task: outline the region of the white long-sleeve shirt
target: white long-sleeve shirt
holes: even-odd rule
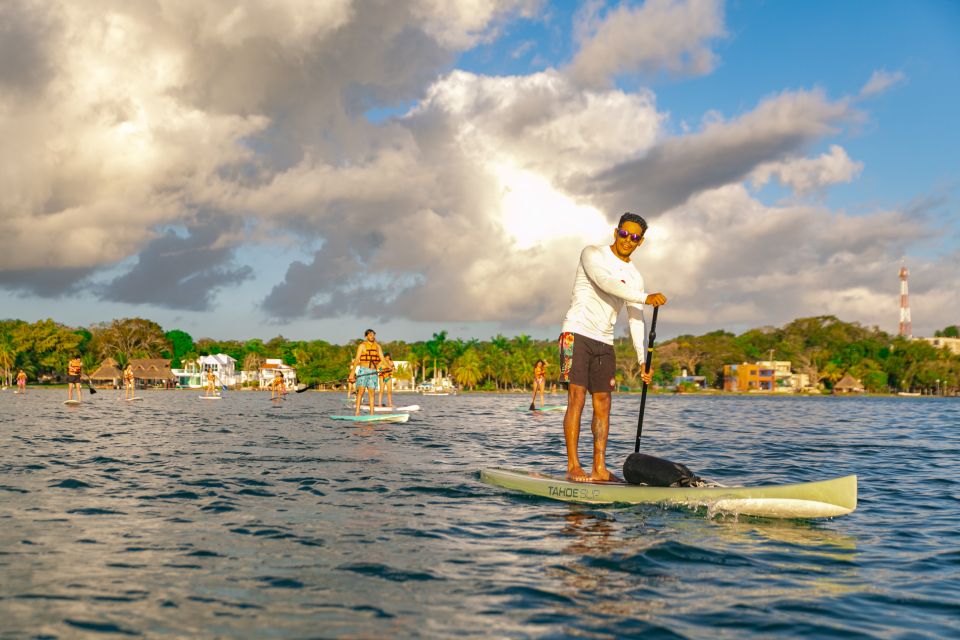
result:
[[[647,297],[642,276],[632,263],[619,259],[608,245],[586,246],[582,251],[573,289],[571,305],[565,317],[562,327],[562,332],[573,332],[612,345],[614,340],[614,327],[621,308],[626,304],[630,334],[637,353],[638,362],[643,362],[645,355],[645,331],[643,313],[643,303]]]

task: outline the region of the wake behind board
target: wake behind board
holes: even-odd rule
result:
[[[408,421],[411,416],[407,413],[399,413],[395,414],[385,414],[363,415],[358,416],[352,415],[332,415],[328,417],[333,420],[360,422],[377,422],[404,423]]]
[[[527,471],[501,468],[489,468],[480,470],[480,479],[486,483],[529,494],[563,501],[596,504],[672,504],[694,508],[704,506],[724,512],[772,518],[815,518],[834,517],[851,513],[857,507],[857,475],[851,475],[817,482],[749,487],[654,487],[621,483],[577,483],[562,478]]]
[[[64,405],[73,406],[81,404],[81,401],[77,400],[68,400],[63,402]]]
[[[520,409],[520,411],[529,412],[546,412],[565,411],[568,405],[564,404],[565,405],[545,405],[541,407],[537,407],[533,409],[529,409],[529,407],[524,407]]]

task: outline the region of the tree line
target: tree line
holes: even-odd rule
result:
[[[700,336],[682,335],[658,345],[655,352],[654,383],[668,387],[681,372],[705,376],[710,387],[723,388],[723,365],[761,360],[790,360],[795,373],[805,373],[828,389],[848,373],[859,379],[869,391],[940,390],[956,393],[960,387],[960,357],[923,341],[894,337],[878,329],[841,321],[832,315],[798,319],[782,327],[760,327],[738,335],[721,329]],[[359,339],[341,346],[322,340],[289,340],[280,335],[267,341],[196,339],[181,329],[165,331],[158,323],[142,318],[127,318],[80,328],[66,326],[51,319],[30,323],[20,320],[0,320],[0,373],[8,385],[21,368],[32,381],[59,380],[73,354],[81,356],[86,374],[94,372],[105,358],[113,358],[122,368],[133,358],[168,358],[175,369],[202,355],[224,353],[236,359],[243,370],[256,370],[267,358],[278,358],[297,368],[298,378],[308,384],[336,385],[345,379]],[[380,343],[395,361],[405,361],[407,366],[398,370],[395,376],[415,382],[449,375],[463,390],[525,390],[532,384],[534,363],[540,358],[548,363],[548,379],[556,379],[559,372],[556,342],[523,335],[508,338],[499,334],[487,340],[449,339],[447,331],[438,331],[428,340],[415,342],[393,341]],[[640,387],[640,368],[631,340],[619,337],[615,342],[618,384],[622,390]],[[957,337],[956,325],[937,332],[937,336]]]

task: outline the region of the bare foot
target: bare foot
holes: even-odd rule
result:
[[[589,482],[590,478],[584,471],[581,467],[578,466],[568,470],[566,475],[567,479],[576,482]]]
[[[594,469],[590,476],[590,481],[597,482],[623,482],[606,468],[601,469]]]

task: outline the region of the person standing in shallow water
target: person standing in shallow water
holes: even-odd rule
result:
[[[567,479],[579,482],[619,480],[606,468],[605,459],[612,391],[615,386],[616,361],[613,346],[613,332],[617,317],[623,305],[627,307],[629,330],[642,368],[645,355],[643,305],[662,306],[667,300],[661,293],[646,294],[642,276],[631,262],[631,255],[643,242],[648,225],[640,215],[623,213],[613,234],[613,245],[586,246],[582,251],[573,289],[571,305],[564,320],[558,342],[561,366],[560,380],[568,385],[568,404],[563,422],[567,459]],[[582,413],[587,392],[591,394],[593,409],[591,428],[594,439],[592,471],[588,476],[580,465],[578,449]],[[644,369],[641,376],[648,385],[652,379],[650,371]]]
[[[385,358],[381,347],[376,341],[376,334],[371,328],[364,332],[364,339],[358,346],[355,357],[351,363],[351,372],[347,380],[356,385],[355,415],[359,415],[363,396],[365,390],[369,393],[370,412],[372,416],[375,412],[375,396],[378,386],[380,364]]]

